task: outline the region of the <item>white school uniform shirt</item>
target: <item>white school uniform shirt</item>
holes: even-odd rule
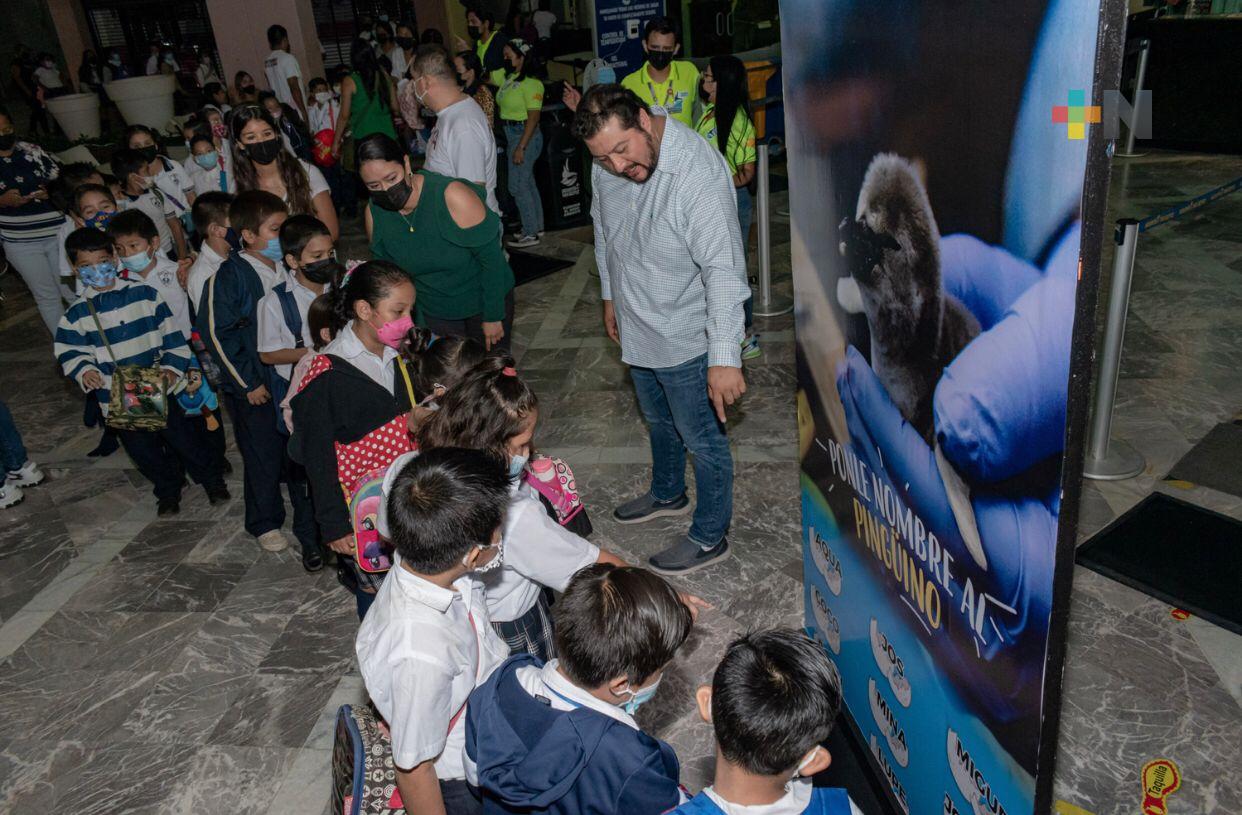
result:
[[[487,207],[496,213],[500,212],[495,192],[496,184],[496,160],[497,148],[494,133],[478,103],[470,96],[446,107],[438,113],[426,150],[425,168],[445,176],[484,183]]]
[[[163,255],[175,247],[171,229],[166,219],[173,217],[177,217],[178,213],[174,206],[162,192],[158,195],[153,190],[147,190],[135,198],[124,193],[117,202],[119,211],[137,209],[148,215],[155,224],[161,241],[159,253]]]
[[[508,656],[509,646],[493,632],[485,603],[484,589],[471,574],[458,578],[448,590],[406,571],[397,555],[358,631],[355,645],[360,671],[370,698],[390,728],[394,763],[406,770],[433,759],[437,777],[442,780],[465,779],[465,715],[459,715],[473,689],[484,682]]]
[[[179,217],[188,212],[190,205],[187,197],[195,192],[195,185],[183,166],[164,156],[158,156],[162,169],[155,177],[155,184],[164,195],[170,199],[175,215]]]
[[[286,322],[278,295],[273,291],[265,295],[260,301],[257,308],[257,350],[262,353],[294,348],[296,341]],[[301,333],[305,349],[313,349],[314,345],[307,316],[311,302],[319,295],[302,284],[293,273],[288,272],[284,283],[292,293],[301,321]],[[282,378],[290,380],[293,367],[292,363],[274,366]]]
[[[236,183],[232,170],[232,162],[229,142],[223,139],[222,146],[217,151],[218,156],[216,165],[210,170],[205,170],[195,161],[195,157],[191,155],[184,161],[184,168],[190,179],[196,194],[200,195],[207,192],[218,191],[235,192]],[[220,179],[222,171],[225,177],[225,186],[222,191]],[[223,165],[221,169],[221,158]]]
[[[309,129],[312,136],[322,130],[327,129],[335,130],[336,124],[339,114],[339,103],[331,98],[328,102],[320,104],[316,102],[308,105]]]
[[[182,289],[177,279],[178,264],[160,253],[156,253],[155,266],[145,276],[136,272],[125,271],[126,277],[134,282],[143,283],[156,289],[172,311],[174,324],[182,333],[183,338],[188,342],[191,330],[190,306],[186,291]]]
[[[287,273],[282,260],[275,261],[275,269],[268,266],[264,261],[253,255],[248,251],[239,252],[240,257],[250,264],[258,276],[263,287],[264,297],[268,294],[276,284],[285,280]]]
[[[800,778],[790,781],[786,786],[786,795],[772,803],[761,805],[741,805],[726,801],[710,786],[704,789],[704,793],[727,815],[801,815],[810,805],[813,788],[811,778]],[[856,803],[850,798],[851,815],[864,815]]]
[[[291,53],[281,50],[274,50],[265,58],[264,67],[267,80],[271,89],[282,103],[290,105],[294,110],[298,110],[288,82],[291,77],[297,79],[300,88],[302,73],[300,65],[295,57]]]
[[[216,273],[226,257],[217,254],[205,240],[196,259],[189,270],[187,281],[187,293],[196,311],[201,305],[203,291],[210,280]]]
[[[393,394],[395,374],[392,362],[397,356],[396,350],[387,346],[383,348],[382,356],[378,356],[369,351],[357,336],[353,328],[354,322],[352,319],[320,353],[333,354],[349,362],[378,384]]]
[[[575,572],[598,561],[599,547],[564,528],[549,516],[534,490],[521,478],[512,484],[502,532],[503,550],[503,565],[477,577],[487,589],[487,605],[491,619],[498,622],[508,622],[518,619],[535,605],[543,585],[559,592],[564,591]],[[417,453],[411,452],[397,457],[390,465],[383,483],[384,499],[375,524],[381,536],[389,537],[386,509],[387,496],[397,475]]]

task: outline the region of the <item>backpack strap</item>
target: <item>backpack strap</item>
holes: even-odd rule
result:
[[[277,296],[285,323],[295,338],[295,348],[305,348],[305,342],[303,336],[303,323],[293,294],[285,282],[276,285],[272,290]]]

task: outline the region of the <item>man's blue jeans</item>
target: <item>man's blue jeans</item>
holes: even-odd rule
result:
[[[21,436],[5,403],[0,400],[0,464],[5,472],[13,472],[21,468],[27,462],[27,453],[24,447]],[[0,481],[2,481],[4,473],[0,471]]]
[[[707,358],[705,354],[674,367],[656,368],[631,367],[631,374],[641,409],[648,424],[653,464],[651,495],[656,501],[673,501],[686,491],[685,472],[687,450],[693,453],[697,498],[689,538],[704,548],[714,547],[726,535],[732,512],[733,463],[724,427],[718,420],[707,393]]]

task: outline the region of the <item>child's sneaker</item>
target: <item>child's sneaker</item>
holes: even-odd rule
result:
[[[261,548],[269,552],[278,552],[284,550],[288,545],[287,540],[280,530],[270,530],[267,532],[263,533],[256,538]]]
[[[28,461],[17,470],[7,472],[6,483],[19,487],[28,487],[37,485],[43,481],[45,477],[44,473],[40,470],[35,462]]]
[[[24,497],[23,493],[20,487],[6,481],[3,485],[0,485],[0,509],[8,508],[22,501]]]
[[[762,355],[762,350],[759,344],[759,334],[749,334],[741,343],[741,356],[743,360],[753,359]]]

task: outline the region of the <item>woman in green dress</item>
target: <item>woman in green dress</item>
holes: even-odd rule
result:
[[[354,42],[351,53],[352,73],[341,81],[340,105],[333,145],[333,155],[339,156],[346,136],[352,136],[356,142],[372,134],[380,133],[395,139],[396,133],[392,119],[397,103],[394,87],[386,71],[381,67],[373,50],[367,42],[359,39]]]
[[[408,155],[388,134],[372,134],[357,143],[358,170],[372,197],[364,218],[374,258],[395,262],[413,278],[416,292],[416,322],[438,334],[472,337],[490,349],[508,350],[512,330],[514,277],[500,245],[501,228],[497,215],[486,207],[484,191],[476,185],[423,170],[412,172]]]

